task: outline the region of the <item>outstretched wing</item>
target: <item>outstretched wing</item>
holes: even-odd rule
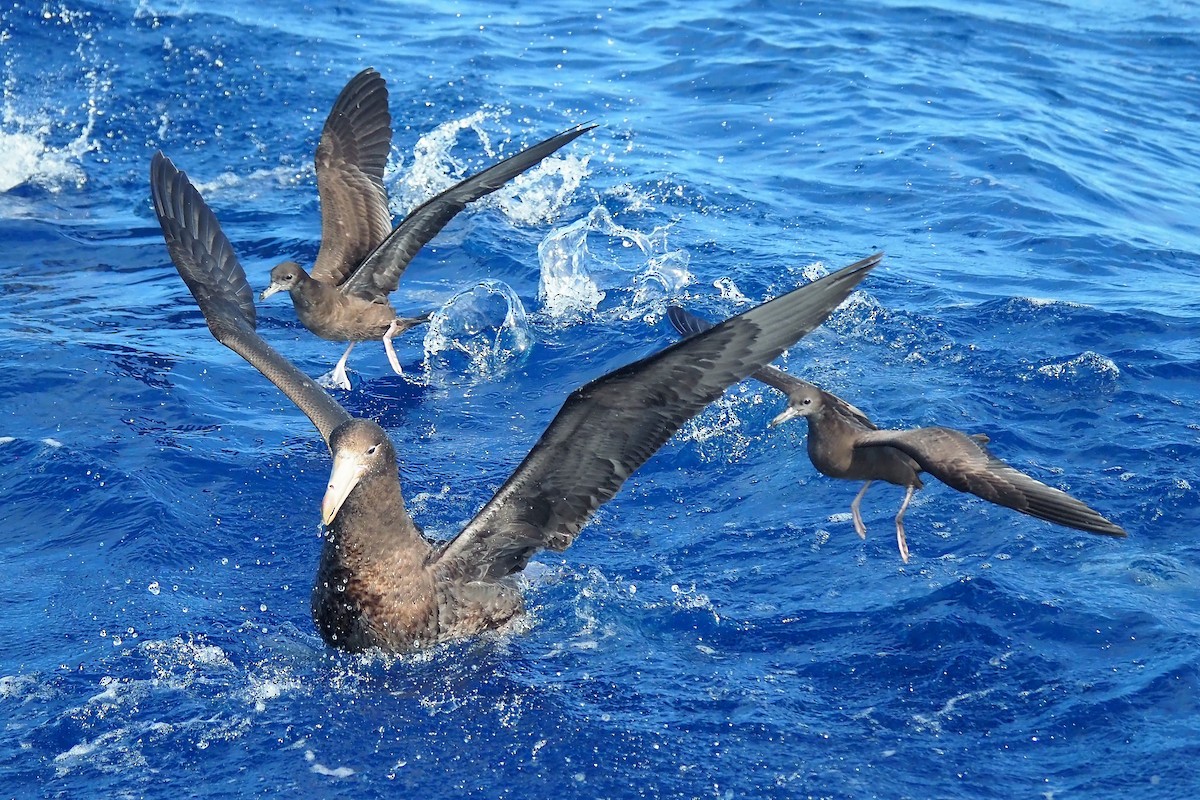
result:
[[[272,348],[257,334],[252,294],[243,269],[214,215],[183,172],[159,151],[151,161],[151,192],[154,206],[171,258],[200,308],[214,337],[239,354],[266,376],[310,418],[327,443],[332,430],[351,416],[319,386]]]
[[[469,578],[492,580],[519,571],[540,548],[565,549],[596,509],[615,496],[625,481],[682,425],[734,383],[748,376],[818,325],[883,257],[878,254],[780,297],[594,381],[575,391],[516,471],[468,525],[435,556],[448,568]]]
[[[386,82],[376,70],[368,68],[353,78],[340,93],[325,123],[316,153],[316,172],[322,219],[321,245],[312,272],[313,279],[334,285],[340,284],[387,236],[392,226],[383,178],[392,138]]]
[[[987,438],[969,436],[959,431],[940,426],[896,431],[876,431],[859,437],[856,446],[890,446],[902,451],[916,461],[923,470],[956,489],[1050,522],[1093,533],[1125,537],[1126,532],[1080,501],[1021,472],[994,456],[983,443]]]
[[[754,372],[751,377],[764,383],[784,393],[791,399],[804,392],[820,392],[826,405],[854,425],[866,430],[874,430],[878,428],[865,413],[843,399],[775,367],[767,365]],[[685,336],[693,335],[712,327],[712,323],[680,307],[674,306],[668,308],[667,317],[679,333]]]
[[[403,272],[417,252],[448,224],[450,220],[472,202],[497,190],[510,180],[531,168],[562,147],[596,126],[590,125],[563,132],[500,162],[479,173],[464,180],[414,209],[353,272],[340,287],[343,293],[374,301],[381,300],[396,289]]]

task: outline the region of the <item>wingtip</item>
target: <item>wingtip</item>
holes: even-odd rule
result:
[[[374,83],[382,83],[386,90],[386,80],[376,68],[372,66],[367,66],[361,70],[350,79],[343,90],[343,93],[357,91],[363,86]]]
[[[856,284],[864,278],[866,273],[880,264],[885,255],[883,251],[877,251],[871,255],[838,270],[814,282],[839,283],[849,280]],[[711,328],[714,324],[676,305],[667,307],[666,316],[677,332],[686,337],[697,334]]]
[[[843,293],[843,298],[864,279],[869,272],[880,264],[885,254],[881,250],[867,257],[816,280],[807,286],[815,286],[819,284],[825,284],[828,288],[839,287],[836,291]]]
[[[672,324],[680,333],[684,332],[680,325],[685,318],[684,311],[680,306],[672,305],[667,308],[666,314],[668,319]]]
[[[599,127],[598,123],[589,122],[581,123],[564,130],[545,140],[529,147],[517,154],[519,156],[523,153],[527,154],[540,149],[547,150],[538,158],[541,160],[585,134]]]
[[[884,251],[876,251],[875,253],[843,269],[842,271],[857,270],[867,270],[872,269],[881,263],[885,255]]]
[[[1084,505],[1085,512],[1082,519],[1067,521],[1055,519],[1048,520],[1066,525],[1088,533],[1115,538],[1127,538],[1128,534],[1124,529],[1099,514],[1092,509]]]
[[[540,144],[526,149],[532,149],[548,143],[558,142],[554,150],[564,147],[571,142],[585,134],[599,127],[599,125],[594,123],[581,123],[573,127],[563,131]]]
[[[158,148],[152,156],[150,165],[151,187],[156,192],[162,189],[169,178],[179,172],[171,160],[164,154],[162,150]]]
[[[705,320],[677,305],[670,305],[666,312],[668,320],[679,334],[685,337],[698,334],[712,327],[712,323]]]
[[[171,259],[184,282],[192,293],[216,339],[223,341],[222,332],[226,327],[256,327],[256,312],[251,291],[243,269],[216,218],[186,174],[159,150],[151,158],[151,192],[153,204]]]

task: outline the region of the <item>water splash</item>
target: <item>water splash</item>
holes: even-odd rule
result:
[[[390,192],[393,210],[402,216],[435,195],[450,188],[460,181],[519,151],[518,147],[501,148],[494,145],[487,126],[498,121],[499,113],[480,110],[463,118],[446,122],[421,137],[414,147],[412,163],[405,169],[395,169]],[[589,171],[590,154],[577,157],[560,151],[509,182],[502,188],[473,204],[497,208],[513,224],[532,224],[556,218],[569,203]],[[463,131],[471,131],[476,135],[487,157],[486,163],[456,157],[453,152]]]
[[[579,157],[567,155],[544,159],[537,167],[515,178],[495,195],[495,204],[511,223],[530,225],[551,220],[559,217],[589,173],[588,166],[590,155]]]
[[[31,81],[28,75],[30,64],[22,62],[20,41],[26,36],[6,16],[0,37],[7,51],[4,61],[3,96],[0,112],[0,194],[29,184],[55,193],[67,187],[81,188],[88,179],[80,161],[86,154],[100,150],[99,142],[93,138],[101,112],[100,101],[111,89],[111,80],[101,72],[110,65],[100,63],[95,51],[95,25],[87,13],[69,11],[61,7],[55,11],[46,6],[35,25],[65,29],[67,37],[75,39],[75,47],[66,53],[68,64],[53,63],[55,59],[39,60],[35,73],[40,79]],[[64,82],[69,96],[72,88],[84,93],[77,105],[65,100],[60,90]]]
[[[753,434],[748,429],[738,412],[763,403],[763,393],[751,390],[745,383],[738,388],[724,395],[715,401],[700,414],[683,425],[674,438],[680,442],[691,442],[696,445],[698,456],[703,463],[738,461],[746,456],[754,441]]]
[[[633,288],[631,315],[637,315],[637,310],[656,299],[676,293],[694,280],[688,269],[691,257],[686,251],[669,249],[667,238],[669,226],[656,227],[648,235],[617,224],[604,206],[596,206],[583,218],[551,232],[538,246],[540,267],[539,300],[550,317],[561,317],[596,311],[609,290]]]
[[[448,368],[454,353],[466,355],[468,372],[483,377],[492,377],[503,372],[526,353],[532,344],[533,339],[523,304],[511,287],[500,281],[491,280],[483,282],[452,297],[431,319],[424,341],[424,364],[427,373],[435,366]]]
[[[731,277],[724,276],[714,281],[713,286],[718,289],[720,298],[724,300],[733,302],[739,305],[748,306],[753,304],[753,301],[742,292]]]
[[[3,118],[3,127],[0,131],[0,193],[5,193],[24,185],[32,185],[56,192],[67,186],[82,187],[86,182],[86,175],[78,161],[81,156],[96,149],[90,141],[90,128],[66,147],[56,148],[46,144],[51,132],[50,124],[42,123],[33,127],[25,120],[20,120],[10,115],[6,108]]]
[[[805,281],[809,282],[813,282],[829,274],[829,271],[822,262],[818,261],[806,265],[802,268],[801,273]]]

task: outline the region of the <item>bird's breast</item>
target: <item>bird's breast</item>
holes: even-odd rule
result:
[[[343,552],[334,543],[326,542],[313,591],[312,603],[313,617],[326,642],[333,646],[352,651],[378,647],[394,652],[401,652],[438,640],[438,599],[433,576],[423,564],[388,557],[365,559]]]

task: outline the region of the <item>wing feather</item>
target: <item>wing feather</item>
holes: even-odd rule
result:
[[[516,471],[468,525],[434,557],[443,564],[454,563],[455,572],[491,581],[520,570],[540,548],[563,549],[569,545],[596,508],[614,497],[624,483],[681,425],[718,397],[730,385],[752,374],[822,322],[883,257],[878,254],[773,300],[594,381],[574,392]]]
[[[315,158],[318,190],[321,203],[322,231],[321,245],[311,274],[316,280],[334,285],[340,284],[387,236],[392,226],[383,179],[392,139],[391,121],[386,83],[377,71],[368,67],[353,78],[340,93],[324,125]]]
[[[820,392],[827,406],[856,426],[868,430],[878,429],[865,413],[843,399],[769,364],[754,372],[751,377],[784,393],[790,399],[801,393],[808,392]],[[712,323],[677,306],[668,307],[667,317],[679,333],[686,336],[693,335],[712,327]]]
[[[856,446],[890,446],[902,451],[915,460],[923,470],[956,489],[1050,522],[1093,533],[1125,537],[1126,532],[1080,501],[1021,472],[993,455],[985,445],[986,437],[973,437],[953,429],[938,427],[929,427],[898,431],[878,431],[860,436]]]
[[[256,332],[253,296],[244,271],[215,216],[184,173],[159,151],[151,161],[151,192],[154,206],[171,258],[203,313],[214,338],[239,354],[266,376],[310,418],[327,443],[334,428],[350,418],[349,414],[318,385],[265,342]]]
[[[499,189],[509,181],[534,166],[559,149],[596,126],[591,124],[566,131],[522,151],[466,179],[417,207],[352,271],[340,287],[343,293],[372,301],[379,301],[395,290],[403,273],[417,252],[435,236],[460,212],[470,203]]]

